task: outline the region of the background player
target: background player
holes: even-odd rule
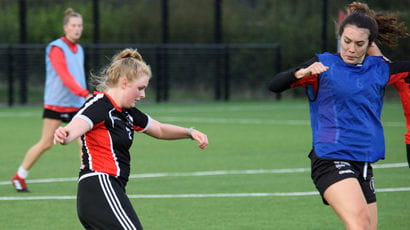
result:
[[[12,184],[18,192],[28,192],[26,181],[29,171],[42,154],[53,146],[53,135],[55,130],[60,126],[62,122],[69,122],[85,101],[85,98],[91,96],[86,88],[86,80],[84,70],[84,54],[82,46],[77,43],[82,34],[83,28],[83,21],[81,15],[69,8],[65,12],[63,23],[64,36],[57,39],[48,44],[46,48],[46,77],[44,99],[43,125],[41,139],[33,146],[27,152],[17,172],[11,179]]]

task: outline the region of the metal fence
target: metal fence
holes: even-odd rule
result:
[[[268,98],[269,94],[266,87],[267,82],[276,72],[280,71],[281,61],[281,53],[278,44],[92,44],[84,46],[86,57],[85,67],[87,72],[97,73],[103,66],[107,65],[114,54],[125,48],[136,48],[142,55],[145,61],[151,66],[153,77],[147,92],[147,101],[159,102],[170,101],[188,101],[239,100]],[[18,104],[42,104],[45,76],[45,44],[0,44],[0,94],[0,104],[12,106]]]

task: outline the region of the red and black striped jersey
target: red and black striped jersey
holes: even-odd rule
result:
[[[108,94],[102,93],[97,93],[93,98],[89,99],[79,111],[76,116],[86,121],[92,128],[81,137],[82,143],[82,158],[83,164],[80,174],[85,174],[91,172],[96,172],[105,173],[117,177],[124,185],[127,183],[130,172],[130,155],[129,150],[132,144],[134,135],[134,131],[141,132],[145,131],[150,126],[150,117],[136,108],[124,109],[118,107]]]

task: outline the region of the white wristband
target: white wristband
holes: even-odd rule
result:
[[[187,132],[190,139],[193,140],[192,133],[192,132],[194,129],[194,127],[191,127],[187,129]]]

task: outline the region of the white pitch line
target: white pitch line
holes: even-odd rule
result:
[[[159,173],[137,174],[131,174],[129,178],[131,179],[140,178],[147,178],[170,177],[178,177],[201,176],[206,176],[229,175],[242,175],[265,174],[276,174],[297,173],[310,172],[310,168],[291,168],[289,169],[265,169],[243,170],[229,170],[207,171],[190,172],[176,173]],[[41,179],[37,179],[27,180],[27,183],[44,183],[65,182],[69,182],[76,181],[79,179],[76,177],[70,177],[66,178],[57,178]],[[383,168],[381,169],[391,168],[408,167],[408,163],[387,163],[385,164],[376,164],[371,166],[374,168]],[[0,185],[9,185],[11,181],[0,181]]]
[[[318,195],[319,193],[315,191],[309,192],[300,192],[278,193],[222,193],[200,194],[145,194],[127,195],[131,199],[152,199],[175,198],[224,198],[247,197],[286,197],[305,196]],[[29,196],[25,197],[0,197],[0,201],[10,201],[33,200],[72,200],[76,199],[76,196]],[[410,187],[399,187],[397,188],[390,188],[376,189],[376,192],[380,193],[385,192],[399,192],[410,191]]]

